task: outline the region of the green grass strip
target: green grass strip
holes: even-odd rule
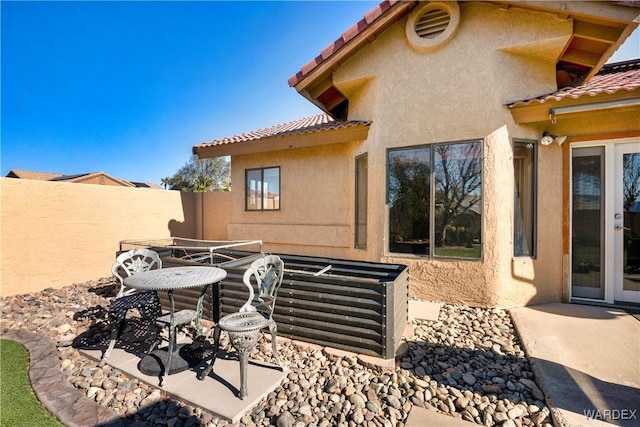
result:
[[[43,427],[54,426],[58,427],[63,425],[39,402],[32,390],[28,374],[29,356],[25,346],[12,340],[0,339],[0,426],[29,427],[36,426]]]

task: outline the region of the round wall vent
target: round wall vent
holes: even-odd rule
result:
[[[451,18],[448,11],[440,9],[433,9],[423,14],[415,23],[415,32],[420,38],[432,39],[445,32],[450,22]]]
[[[458,3],[452,0],[451,2],[430,2],[420,5],[412,11],[408,19],[406,29],[406,36],[411,47],[420,52],[425,52],[436,49],[449,40],[450,40],[457,30],[460,19],[460,13]]]

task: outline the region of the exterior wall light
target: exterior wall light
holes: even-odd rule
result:
[[[562,145],[567,138],[567,136],[560,136],[554,135],[546,131],[544,131],[541,140],[540,138],[540,143],[543,145],[549,145],[554,142],[554,141],[558,143],[558,145]]]

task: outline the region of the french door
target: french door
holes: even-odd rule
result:
[[[572,147],[571,172],[571,298],[597,300],[609,303],[622,302],[640,303],[640,137],[602,143],[582,144]]]

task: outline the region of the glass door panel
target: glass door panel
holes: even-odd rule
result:
[[[602,268],[604,264],[604,191],[604,147],[588,147],[572,149],[572,249],[571,269],[572,297],[596,299],[604,299],[604,272]]]
[[[616,207],[614,227],[615,231],[616,256],[615,289],[615,301],[634,302],[640,302],[640,143],[618,144],[615,155],[616,169],[616,182],[619,183],[616,189]]]

